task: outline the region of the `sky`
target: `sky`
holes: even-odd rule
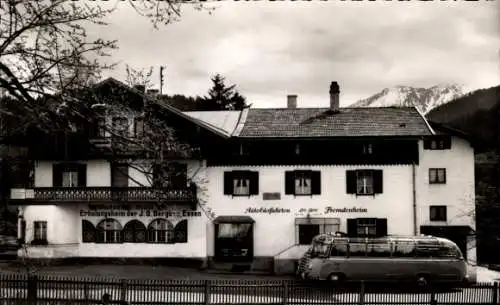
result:
[[[125,63],[135,68],[154,67],[154,83],[159,89],[159,65],[165,65],[163,94],[206,95],[211,85],[210,78],[217,73],[225,77],[228,85],[235,84],[237,89],[253,107],[286,107],[286,95],[298,94],[298,107],[327,107],[329,103],[329,84],[336,80],[340,86],[340,105],[345,106],[372,95],[385,88],[401,85],[427,88],[439,84],[460,84],[467,91],[500,85],[500,5],[495,1],[480,0],[479,2],[452,1],[428,2],[414,1],[404,2],[386,1],[362,2],[331,0],[327,1],[259,1],[247,2],[225,1],[207,4],[216,9],[211,12],[194,10],[190,4],[184,5],[180,21],[155,30],[147,19],[141,17],[125,3],[120,3],[117,9],[107,20],[110,24],[98,32],[98,36],[118,40],[119,49],[113,52],[112,60],[120,64],[112,71],[108,71],[102,76],[125,80]]]

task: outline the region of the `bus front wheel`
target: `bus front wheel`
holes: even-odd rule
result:
[[[424,274],[421,274],[417,275],[417,283],[419,287],[423,288],[427,286],[429,281],[428,277],[429,276]]]
[[[338,273],[333,273],[329,275],[328,278],[329,281],[335,283],[340,283],[344,282],[346,278],[344,274]]]

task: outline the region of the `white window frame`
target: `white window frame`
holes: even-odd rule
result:
[[[250,194],[250,179],[246,177],[236,177],[234,178],[233,179],[233,194],[236,195],[245,195],[245,196]]]
[[[78,171],[72,170],[64,170],[62,173],[62,187],[78,187]]]
[[[34,240],[38,241],[43,240],[47,240],[47,221],[34,221],[33,226],[34,230],[32,231],[34,232],[33,239]]]
[[[370,195],[374,194],[374,179],[373,172],[369,171],[359,170],[361,171],[356,171],[356,194],[361,195]]]

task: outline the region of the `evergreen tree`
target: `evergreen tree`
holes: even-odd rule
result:
[[[241,110],[247,106],[245,97],[243,97],[240,93],[235,90],[236,85],[227,86],[224,82],[226,79],[219,74],[217,74],[211,78],[213,85],[208,92],[208,96],[201,99],[199,105],[198,110],[203,110],[207,111],[214,110]]]

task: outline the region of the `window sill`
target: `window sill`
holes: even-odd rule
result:
[[[358,196],[363,197],[371,197],[369,196],[374,197],[378,194],[376,193],[367,194],[363,194],[362,194],[357,193],[352,195],[355,195],[357,198]]]
[[[444,185],[447,183],[445,182],[430,182],[427,184],[432,185]]]
[[[257,194],[232,194],[229,196],[234,197],[250,197],[255,195]]]

